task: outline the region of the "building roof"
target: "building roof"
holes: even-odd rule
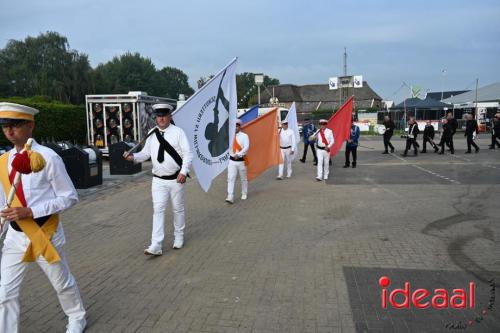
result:
[[[393,107],[399,109],[403,109],[404,107],[408,108],[412,108],[416,107],[417,104],[423,101],[423,100],[416,97],[412,98],[408,98],[404,101],[400,103]]]
[[[323,103],[331,102],[338,103],[340,98],[339,90],[329,90],[329,84],[315,84],[299,86],[290,84],[283,84],[271,87],[261,92],[261,102],[266,103],[272,96],[270,95],[274,87],[274,94],[281,103],[293,102],[316,103],[322,102]],[[374,100],[381,101],[382,99],[368,84],[365,80],[362,88],[349,88],[349,94],[354,94],[357,102]]]
[[[477,102],[489,102],[500,101],[500,81],[480,88],[477,91]],[[462,94],[445,99],[443,102],[453,104],[460,104],[471,103],[475,102],[476,98],[476,91],[472,90]]]
[[[457,91],[453,91],[433,92],[428,92],[426,96],[426,98],[429,97],[433,99],[438,101],[443,100],[460,94],[470,91],[468,90],[455,90]],[[442,95],[442,99],[441,97]]]
[[[433,99],[428,96],[423,100],[422,100],[415,105],[414,107],[418,109],[439,109],[450,108],[454,107],[451,104],[447,104],[442,102],[438,100]]]

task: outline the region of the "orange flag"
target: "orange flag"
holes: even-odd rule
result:
[[[280,164],[281,160],[281,154],[279,144],[278,121],[278,110],[276,107],[275,109],[260,117],[244,125],[241,129],[249,136],[250,146],[247,156],[249,163],[247,167],[247,176],[249,181],[251,181],[269,168]]]

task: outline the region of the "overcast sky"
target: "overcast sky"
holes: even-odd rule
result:
[[[329,77],[343,74],[343,48],[347,46],[349,74],[360,74],[383,99],[400,101],[408,93],[408,89],[399,89],[403,82],[433,91],[473,89],[477,77],[481,86],[500,81],[500,0],[489,0],[393,1],[358,0],[354,1],[313,0],[305,1],[292,0],[282,1],[261,0],[243,1],[238,0],[128,1],[41,0],[17,1],[0,0],[0,47],[3,48],[9,39],[21,39],[47,31],[56,31],[68,38],[71,48],[88,54],[91,64],[95,66],[127,51],[136,52],[151,59],[157,67],[170,66],[180,68],[189,76],[190,84],[195,88],[198,77],[215,73],[235,56],[239,57],[238,72],[261,72],[279,79],[281,83],[303,84],[327,83]]]

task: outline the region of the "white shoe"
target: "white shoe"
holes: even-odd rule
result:
[[[291,178],[291,175],[287,175],[286,178],[289,178],[287,179]]]
[[[283,180],[283,177],[281,176],[277,176],[276,179],[279,180]]]
[[[75,321],[70,321],[66,327],[67,328],[66,333],[82,333],[84,330],[86,326],[86,322],[85,318],[81,318],[83,319]]]
[[[232,203],[234,202],[232,198],[228,197],[224,200],[228,203],[230,204],[234,204]]]
[[[247,194],[243,194],[242,193],[241,200],[246,200],[247,198]]]
[[[316,178],[317,181],[322,181],[322,179],[317,177]]]
[[[183,246],[183,239],[179,238],[175,238],[173,246],[173,249],[181,249]]]
[[[146,255],[161,256],[162,254],[162,249],[155,248],[151,246],[148,247],[148,248],[144,250],[144,254]]]

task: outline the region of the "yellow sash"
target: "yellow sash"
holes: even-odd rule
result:
[[[22,260],[24,262],[33,262],[41,255],[51,264],[60,261],[61,259],[57,251],[50,240],[57,228],[59,220],[58,214],[54,214],[40,227],[32,218],[28,218],[15,221],[30,240],[30,243],[26,251]],[[5,153],[0,158],[0,177],[6,197],[7,197],[11,186],[8,173],[8,158],[9,154]],[[22,207],[22,205],[16,194],[10,207]]]

